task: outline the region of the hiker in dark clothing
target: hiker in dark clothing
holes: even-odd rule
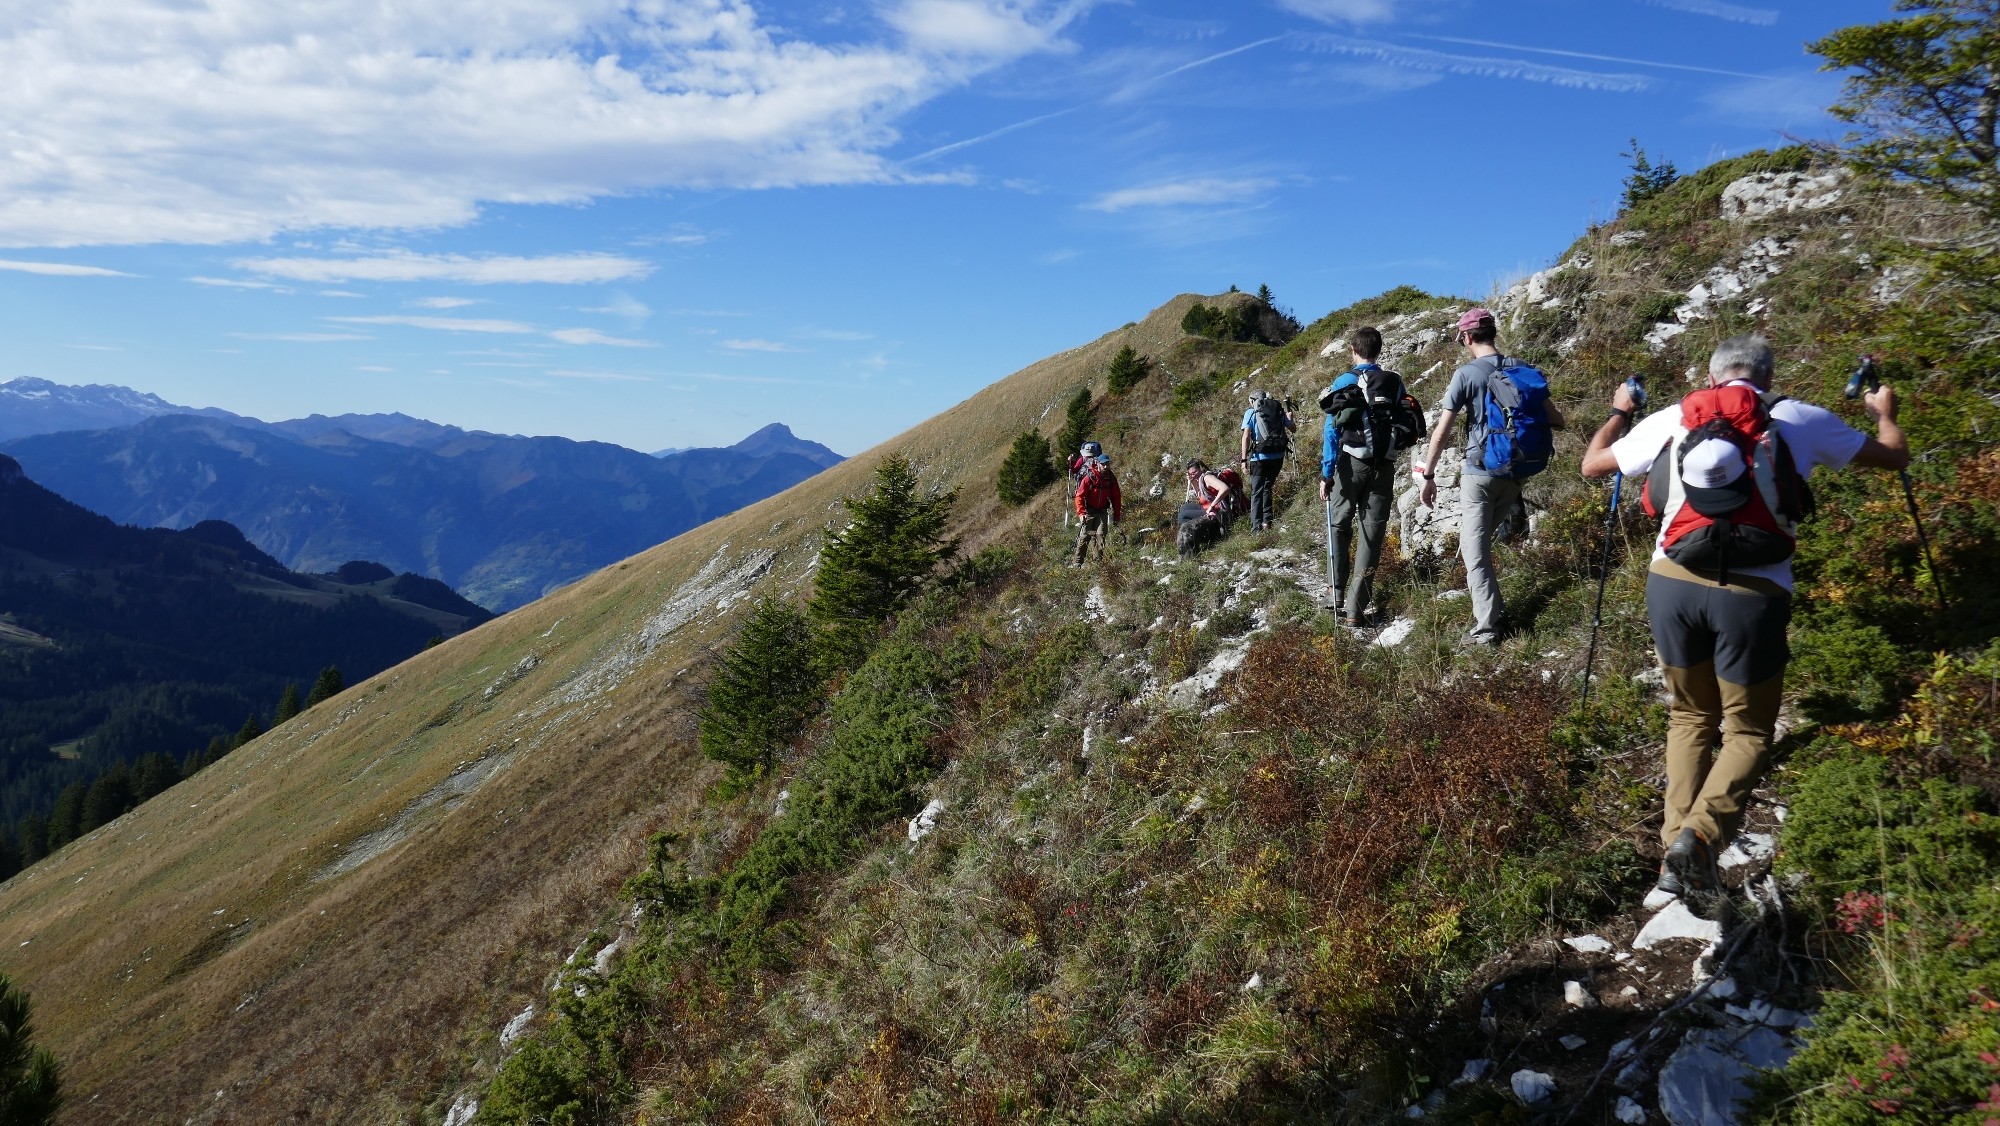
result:
[[[1283,403],[1261,390],[1251,391],[1249,406],[1244,415],[1241,427],[1239,464],[1244,465],[1250,478],[1250,507],[1254,531],[1268,530],[1273,520],[1273,488],[1289,446],[1289,435],[1295,428],[1290,402]]]
[[[1363,625],[1373,593],[1372,580],[1378,563],[1392,501],[1396,453],[1420,435],[1423,420],[1413,401],[1407,401],[1401,378],[1376,364],[1382,348],[1382,334],[1371,326],[1354,330],[1350,343],[1352,367],[1329,386],[1319,402],[1326,415],[1323,432],[1319,496],[1328,506],[1330,578],[1336,616],[1346,625]],[[1359,533],[1350,562],[1348,544],[1358,523]]]
[[[1885,385],[1864,399],[1878,432],[1872,439],[1824,409],[1772,394],[1774,355],[1764,338],[1745,334],[1722,342],[1711,357],[1707,387],[1633,425],[1634,397],[1624,385],[1614,395],[1609,416],[1590,441],[1581,469],[1586,478],[1647,473],[1644,506],[1663,518],[1647,579],[1647,606],[1655,645],[1671,695],[1662,842],[1667,849],[1657,889],[1714,903],[1719,890],[1715,858],[1738,830],[1746,801],[1766,771],[1781,703],[1793,585],[1791,559],[1797,522],[1811,511],[1806,479],[1819,467],[1904,468],[1910,459],[1893,390]]]
[[[1091,545],[1095,542],[1097,559],[1102,559],[1109,526],[1122,520],[1122,493],[1118,482],[1110,467],[1110,457],[1101,453],[1082,465],[1075,494],[1075,510],[1082,523],[1072,563],[1081,566]]]

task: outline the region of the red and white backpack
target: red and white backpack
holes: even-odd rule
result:
[[[1790,558],[1796,549],[1797,524],[1813,513],[1813,497],[1783,438],[1782,428],[1772,425],[1771,410],[1783,397],[1739,383],[1696,391],[1682,400],[1680,426],[1675,438],[1663,447],[1649,473],[1641,496],[1644,512],[1663,521],[1659,545],[1669,559],[1693,570],[1720,572],[1726,581],[1729,569],[1774,564]],[[1694,486],[1683,478],[1684,460],[1692,450],[1714,438],[1727,442],[1743,460],[1727,481],[1715,487]]]

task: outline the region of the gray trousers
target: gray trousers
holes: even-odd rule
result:
[[[1521,493],[1522,481],[1510,478],[1492,478],[1461,474],[1459,485],[1460,512],[1459,543],[1474,614],[1473,636],[1482,641],[1495,642],[1499,640],[1504,607],[1492,560],[1492,548],[1495,530],[1510,514]]]
[[[1330,578],[1336,597],[1342,600],[1342,612],[1349,618],[1362,618],[1372,600],[1372,580],[1379,561],[1392,499],[1392,487],[1395,469],[1393,460],[1363,461],[1342,454],[1335,462],[1336,477],[1329,495],[1331,531],[1330,553],[1336,573]],[[1350,543],[1358,516],[1359,536],[1350,562]]]

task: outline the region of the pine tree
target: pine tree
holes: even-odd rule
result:
[[[939,563],[957,551],[958,541],[945,535],[956,492],[920,498],[916,471],[899,455],[886,458],[875,470],[873,490],[865,496],[843,500],[853,521],[845,529],[829,534],[822,550],[808,615],[819,631],[817,657],[824,672],[852,667],[866,655],[885,621],[919,589]]]
[[[279,726],[298,715],[302,709],[298,686],[294,683],[287,683],[273,717],[272,727]]]
[[[171,755],[164,752],[156,752],[145,756],[140,760],[134,773],[133,784],[135,802],[143,802],[177,784],[182,776],[180,768]]]
[[[1257,294],[1258,300],[1266,305],[1273,305],[1273,294],[1268,284],[1260,284]]]
[[[335,666],[328,666],[320,672],[308,696],[305,707],[311,708],[340,693],[345,687],[341,671]]]
[[[88,789],[81,807],[80,833],[87,833],[114,820],[134,805],[131,771],[125,763],[117,763],[98,777]]]
[[[1046,437],[1035,431],[1024,431],[1018,436],[1000,469],[996,483],[999,500],[1010,506],[1019,506],[1031,499],[1059,476]]]
[[[1114,394],[1122,394],[1134,387],[1148,375],[1151,369],[1151,362],[1127,345],[1112,359],[1107,376],[1108,390]]]
[[[17,824],[16,837],[24,868],[31,865],[49,853],[49,820],[39,813],[30,813],[23,816]]]
[[[82,807],[87,788],[83,781],[70,782],[60,793],[49,816],[47,851],[52,853],[81,835]]]
[[[265,729],[255,714],[251,713],[247,716],[243,724],[231,741],[231,750],[239,748],[253,741],[264,733]]]
[[[1088,439],[1095,425],[1095,416],[1090,389],[1086,387],[1077,392],[1068,402],[1065,409],[1065,423],[1056,440],[1056,448],[1062,458],[1067,459],[1073,456],[1084,441]]]
[[[0,1122],[14,1126],[46,1126],[54,1121],[62,1102],[60,1068],[54,1057],[45,1049],[33,1045],[32,1000],[26,992],[15,987],[6,975],[0,972]]]
[[[1660,195],[1679,179],[1677,168],[1668,160],[1655,166],[1633,137],[1630,141],[1630,151],[1621,154],[1629,159],[1631,171],[1624,182],[1624,207],[1629,207]]]
[[[732,784],[739,785],[769,769],[778,748],[804,725],[817,706],[821,681],[813,666],[813,631],[805,615],[787,601],[767,596],[758,602],[734,644],[721,656],[700,717],[699,743],[704,754],[728,768]]]

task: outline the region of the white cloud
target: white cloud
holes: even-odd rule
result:
[[[758,188],[899,181],[908,177],[878,155],[899,138],[893,125],[905,112],[987,69],[1032,52],[1068,49],[1060,30],[1096,0],[899,0],[883,14],[890,33],[879,42],[816,43],[762,22],[751,0],[436,0],[415,5],[346,0],[287,6],[244,0],[50,0],[10,6],[0,23],[1,131],[11,157],[0,164],[0,245],[227,243],[311,229],[427,229],[473,221],[483,204],[572,203],[655,188]]]
[[[636,258],[602,253],[583,253],[534,257],[506,256],[425,255],[398,252],[380,255],[339,258],[286,257],[236,259],[233,265],[251,272],[312,283],[448,281],[472,284],[526,283],[567,284],[596,284],[647,277],[653,270],[652,265]],[[431,305],[442,309],[457,306]]]
[[[803,351],[802,349],[779,342],[754,338],[750,339],[726,339],[721,342],[721,347],[729,351],[744,352],[786,353]]]
[[[547,335],[563,343],[575,345],[598,345],[618,347],[652,347],[657,346],[650,341],[613,337],[591,328],[567,328],[552,331]]]
[[[364,294],[353,291],[334,289],[316,291],[318,296],[337,298],[363,298]]]
[[[520,322],[500,319],[482,319],[404,315],[374,315],[370,316],[337,316],[323,318],[328,321],[349,324],[390,325],[445,331],[499,334],[525,334],[537,331],[534,327]]]
[[[469,306],[478,303],[475,299],[447,296],[431,296],[410,301],[411,306],[440,310],[447,310]]]
[[[350,333],[262,333],[233,332],[226,334],[234,338],[253,340],[314,343],[370,340],[373,336]]]
[[[293,292],[289,288],[268,282],[249,280],[230,279],[207,276],[190,276],[186,280],[195,284],[211,287],[263,290],[286,293]]]
[[[675,316],[713,318],[746,317],[749,313],[741,311],[682,308],[666,310],[668,315]]]
[[[578,370],[570,369],[545,370],[544,374],[559,378],[578,380],[626,382],[653,382],[652,377],[618,372]]]
[[[997,0],[902,0],[884,13],[885,20],[904,34],[911,45],[923,51],[972,56],[1014,57],[1050,48],[1068,17],[1060,13],[1054,18],[1038,18],[1034,4]]]
[[[1397,15],[1397,0],[1277,0],[1278,7],[1292,13],[1325,22],[1339,22],[1357,25],[1390,21]]]
[[[1525,60],[1449,53],[1329,34],[1292,36],[1295,45],[1306,50],[1368,58],[1392,65],[1422,71],[1468,76],[1520,80],[1603,92],[1636,93],[1652,88],[1652,81],[1642,75],[1598,72],[1534,63]]]
[[[1085,205],[1086,209],[1108,212],[1115,212],[1137,207],[1204,205],[1241,202],[1252,198],[1275,185],[1276,181],[1265,179],[1194,178],[1123,189],[1111,192]]]
[[[97,277],[129,277],[134,275],[106,268],[63,263],[11,260],[0,260],[0,270],[52,276]]]
[[[1742,23],[1763,26],[1774,26],[1780,15],[1780,11],[1773,9],[1754,8],[1712,0],[1639,0],[1652,6]]]
[[[603,306],[582,308],[582,312],[603,314],[620,317],[633,321],[641,321],[650,316],[651,310],[648,306],[627,294],[617,293]]]

